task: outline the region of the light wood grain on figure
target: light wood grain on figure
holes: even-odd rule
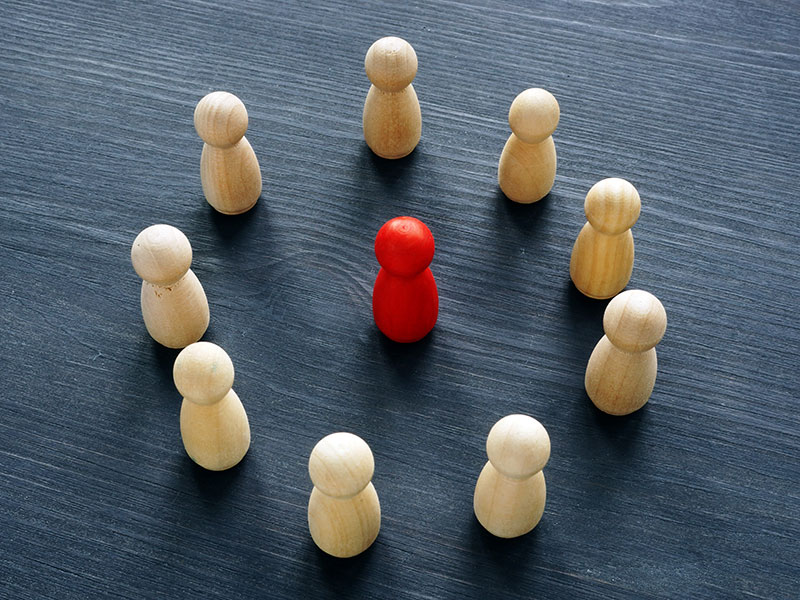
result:
[[[498,166],[498,182],[501,189],[508,198],[515,202],[527,204],[539,201],[549,193],[554,183],[557,163],[556,152],[552,134],[556,128],[560,117],[560,110],[557,100],[547,91],[540,88],[531,88],[520,93],[514,100],[509,111],[508,121],[512,131],[503,149]]]
[[[248,419],[244,408],[236,393],[231,389],[234,381],[234,368],[231,360],[225,351],[217,345],[207,342],[198,342],[187,347],[177,356],[173,369],[173,376],[176,387],[183,397],[180,415],[180,429],[184,447],[189,457],[202,467],[214,471],[229,469],[239,463],[249,449],[250,441],[250,431]]]
[[[486,449],[489,460],[481,471],[474,492],[474,512],[481,525],[494,535],[503,538],[517,537],[531,531],[541,519],[546,501],[546,485],[542,470],[550,457],[550,440],[547,431],[538,421],[529,416],[516,414],[504,417],[493,426],[487,438]]]
[[[194,124],[197,132],[204,141],[201,157],[201,182],[206,199],[210,205],[223,214],[235,215],[248,211],[255,205],[262,191],[262,180],[259,163],[249,142],[244,135],[248,126],[248,116],[246,108],[239,98],[227,92],[217,91],[207,95],[198,102],[194,115]]]
[[[405,40],[395,37],[386,37],[378,40],[370,47],[365,58],[365,72],[372,83],[363,108],[363,126],[365,141],[372,151],[382,158],[393,159],[401,158],[412,152],[419,142],[421,135],[421,113],[418,99],[412,83],[417,71],[417,56],[412,46]]]
[[[191,269],[192,253],[191,245],[185,235],[175,227],[163,224],[149,226],[136,237],[131,249],[131,258],[134,269],[143,280],[140,297],[142,314],[148,333],[159,343],[170,348],[182,348],[201,339],[209,324],[209,307],[203,287]]]
[[[318,442],[312,451],[309,461],[309,473],[314,486],[308,503],[308,524],[312,538],[317,546],[326,553],[341,558],[352,557],[366,550],[375,540],[380,530],[381,516],[379,499],[371,480],[374,469],[374,460],[371,450],[364,440],[351,433],[339,432],[327,436]]]
[[[654,295],[641,290],[629,290],[618,295],[609,303],[604,314],[603,323],[605,334],[593,351],[588,362],[585,377],[586,391],[595,406],[604,412],[614,415],[625,415],[640,409],[648,400],[653,390],[657,374],[657,357],[655,347],[662,338],[666,330],[667,318],[663,305]]]
[[[570,276],[577,289],[587,296],[596,299],[611,298],[623,290],[630,280],[634,262],[634,243],[631,228],[639,218],[641,204],[638,192],[628,181],[618,178],[609,178],[597,182],[587,194],[584,205],[587,221],[580,232],[573,247],[570,262]]]

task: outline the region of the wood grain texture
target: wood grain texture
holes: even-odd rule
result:
[[[797,598],[800,557],[798,362],[798,205],[796,199],[800,88],[800,13],[795,2],[591,1],[587,0],[499,1],[269,3],[177,1],[129,3],[6,0],[0,12],[0,265],[3,396],[0,413],[0,598],[417,598],[486,597],[488,590],[509,598]],[[241,464],[227,473],[204,473],[182,451],[171,368],[177,352],[159,347],[145,332],[138,306],[139,280],[129,265],[129,246],[141,228],[161,222],[178,226],[192,241],[195,269],[212,305],[208,339],[226,348],[236,366],[235,389],[246,406],[252,429],[252,447]],[[629,287],[653,291],[669,313],[670,328],[659,347],[659,378],[648,406],[621,420],[595,410],[582,388],[586,361],[601,332],[604,303],[586,299],[569,283],[569,250],[583,222],[582,202],[592,183],[609,176],[625,177],[639,189],[643,209],[636,230],[636,263]],[[318,439],[336,430],[354,431],[372,446],[383,517],[380,536],[366,553],[343,563],[315,548],[306,528],[307,456]],[[545,514],[534,532],[516,540],[495,540],[477,524],[470,505],[490,426],[510,412],[531,414],[547,428],[552,444]],[[371,320],[370,293],[377,270],[371,243],[381,223],[403,213],[423,219],[437,240],[434,269],[441,298],[439,323],[421,343],[403,347],[382,339]],[[265,184],[260,203],[238,218],[218,215],[204,201],[197,168],[201,146],[191,122],[194,105],[216,88],[234,92],[249,108],[248,138],[258,153]],[[361,137],[365,50],[382,35],[399,35],[413,44],[420,61],[416,87],[423,114],[423,139],[410,157],[392,162],[374,158]],[[551,90],[562,108],[556,142],[560,166],[551,195],[533,206],[514,206],[497,190],[497,160],[508,133],[507,109],[519,90],[535,86]]]

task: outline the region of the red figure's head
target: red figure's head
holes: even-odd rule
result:
[[[375,239],[375,252],[378,262],[390,273],[403,277],[408,277],[418,274],[427,268],[432,261],[435,248],[434,239],[428,227],[418,219],[407,216],[401,216],[390,220],[381,227]]]

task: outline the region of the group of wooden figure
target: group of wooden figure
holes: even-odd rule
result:
[[[131,252],[133,267],[142,280],[141,307],[146,329],[157,342],[170,348],[183,348],[174,363],[173,380],[183,399],[180,415],[180,430],[186,453],[199,465],[215,472],[236,466],[250,446],[250,427],[244,407],[233,389],[234,369],[230,356],[216,344],[200,341],[209,324],[209,307],[203,287],[191,269],[192,249],[187,237],[175,227],[161,224],[146,228],[136,237]],[[623,416],[641,408],[651,396],[657,373],[656,346],[666,330],[666,312],[656,296],[641,290],[622,291],[631,277],[634,259],[632,228],[640,213],[640,198],[635,188],[626,180],[613,178],[600,181],[588,191],[584,207],[587,220],[574,243],[569,274],[577,289],[593,299],[611,299],[602,318],[605,334],[592,353],[585,372],[585,389],[595,405],[606,413]],[[367,549],[378,535],[381,518],[379,499],[371,482],[375,461],[367,442],[352,433],[338,432],[321,439],[311,452],[308,469],[314,487],[307,507],[311,537],[322,550],[336,557],[351,557]],[[480,523],[494,535],[508,538],[525,534],[536,526],[545,510],[546,486],[542,470],[550,456],[550,439],[543,425],[528,415],[509,415],[499,420],[490,430],[485,448],[489,459],[477,479],[473,508]],[[439,305],[437,287],[429,266],[434,254],[434,238],[426,225],[414,217],[400,216],[382,225],[375,239],[375,254],[381,266],[373,290],[373,317],[378,328],[393,341],[410,344],[425,337],[436,324]],[[204,142],[200,166],[202,187],[208,203],[222,214],[239,214],[253,207],[262,191],[261,171],[254,151],[244,136],[248,123],[247,110],[237,97],[227,92],[212,92],[199,101],[194,114],[194,126]],[[411,45],[397,37],[376,40],[367,53],[364,66],[372,84],[364,104],[363,123],[365,142],[378,155],[391,160],[405,156],[415,149],[421,134],[421,111],[412,83],[417,71],[417,57]],[[499,186],[511,201],[533,204],[548,194],[555,180],[556,154],[552,135],[560,116],[557,100],[544,89],[528,89],[514,99],[508,116],[512,132],[501,154],[498,172]]]

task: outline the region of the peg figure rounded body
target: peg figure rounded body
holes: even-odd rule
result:
[[[525,204],[537,202],[546,196],[551,190],[555,180],[557,161],[555,147],[552,136],[557,126],[560,116],[560,109],[558,103],[551,93],[541,88],[531,88],[520,93],[512,103],[509,113],[509,124],[512,131],[502,151],[498,169],[498,183],[504,194],[512,201]]]
[[[209,307],[203,287],[190,267],[192,260],[192,250],[189,241],[181,231],[169,225],[159,224],[144,229],[134,240],[131,250],[131,258],[134,269],[143,280],[140,293],[141,309],[147,332],[159,343],[170,348],[182,348],[201,339],[209,324]]]
[[[570,276],[577,289],[587,296],[596,299],[605,299],[613,297],[623,290],[630,280],[634,262],[634,243],[631,229],[638,219],[641,206],[639,195],[634,186],[624,179],[609,178],[597,182],[587,194],[584,206],[587,221],[580,232],[572,250],[570,265]]]
[[[314,542],[321,550],[335,557],[346,558],[359,554],[371,546],[379,533],[381,521],[380,502],[371,480],[374,470],[374,460],[371,450],[365,441],[352,433],[340,432],[331,434],[319,441],[312,451],[309,460],[309,474],[314,486],[309,499],[308,510],[308,521],[310,533]]]
[[[250,434],[249,422],[244,408],[237,394],[233,391],[234,369],[231,359],[221,347],[208,342],[198,342],[186,347],[177,357],[173,369],[173,376],[176,387],[183,397],[180,415],[180,430],[185,449],[190,458],[205,469],[216,471],[226,470],[238,464],[249,450]]]
[[[248,140],[244,136],[248,126],[248,113],[242,101],[234,95],[223,91],[209,93],[200,100],[195,109],[194,118],[195,129],[204,142],[201,158],[201,184],[208,203],[220,213],[231,215],[243,213],[251,209],[256,203],[262,191],[262,178],[258,160]]]
[[[370,149],[378,156],[388,159],[398,159],[410,154],[418,144],[421,136],[421,114],[419,102],[412,83],[417,71],[417,56],[412,46],[406,41],[397,37],[386,37],[378,40],[370,47],[365,58],[365,71],[372,84],[365,101],[363,112],[363,127],[365,140]]]
[[[542,470],[550,457],[550,441],[548,433],[539,421],[528,416],[516,414],[504,417],[493,426],[487,438],[486,450],[489,459],[481,472],[475,487],[474,500],[474,512],[481,525],[494,535],[503,538],[517,537],[531,531],[538,523],[543,515],[546,499],[546,485]]]
[[[426,336],[437,322],[439,302],[437,286],[429,266],[435,251],[434,238],[426,225],[413,217],[404,216],[392,219],[381,227],[375,239],[375,253],[381,267],[375,282],[373,292],[373,314],[376,325],[388,337],[394,341],[402,343],[416,342]]]
[[[642,290],[629,290],[618,295],[606,307],[603,323],[605,333],[594,349],[588,362],[585,377],[585,387],[588,395],[597,408],[611,415],[627,415],[639,409],[647,403],[653,391],[657,374],[657,356],[655,347],[666,332],[667,318],[663,305],[654,295]]]

